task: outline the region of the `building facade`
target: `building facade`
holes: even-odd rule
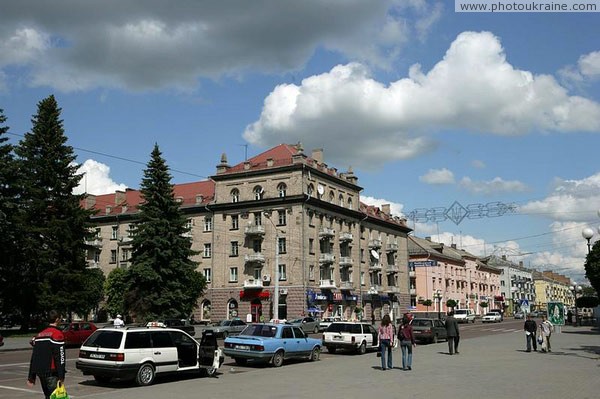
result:
[[[206,181],[174,185],[174,195],[188,219],[192,249],[200,253],[194,258],[208,283],[206,292],[200,299],[193,317],[197,320],[210,321],[240,317],[256,321],[273,318],[288,319],[311,313],[321,316],[338,315],[346,319],[358,317],[380,319],[383,314],[405,312],[410,306],[407,235],[410,231],[404,220],[391,215],[389,206],[373,207],[361,203],[358,180],[351,170],[341,173],[324,163],[322,150],[314,150],[309,158],[300,145],[282,144],[234,166],[229,165],[224,154],[213,175]],[[90,265],[101,268],[106,274],[116,267],[128,267],[131,250],[128,228],[134,221],[141,198],[137,189],[103,196],[88,196],[84,206],[98,209],[98,214],[92,218],[96,226],[97,235],[88,254]]]
[[[509,260],[504,255],[500,257],[492,256],[486,258],[485,262],[501,270],[501,294],[504,298],[505,302],[505,310],[508,316],[523,310],[530,311],[536,304],[536,291],[532,271],[524,267],[521,261],[517,264]]]

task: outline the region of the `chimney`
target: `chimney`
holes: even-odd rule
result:
[[[84,203],[85,209],[90,209],[94,207],[96,203],[96,196],[91,194],[86,194],[85,201]]]
[[[390,215],[390,204],[383,204],[381,207],[382,212],[387,215]]]
[[[220,162],[217,166],[217,174],[221,174],[227,171],[230,167],[228,163],[226,153],[221,154],[221,158]]]
[[[125,191],[123,191],[117,190],[115,193],[115,205],[119,205],[123,204],[126,200],[126,196]]]
[[[358,178],[354,175],[352,167],[350,166],[345,174],[345,177],[347,181],[351,183],[356,185],[358,181]]]
[[[451,246],[452,249],[457,249],[457,245],[454,243],[452,243]]]
[[[249,170],[251,166],[249,161],[245,161],[244,164],[244,170]]]
[[[426,236],[425,239],[430,242],[431,242],[431,236]]]
[[[323,161],[323,149],[321,148],[319,149],[313,149],[312,152],[312,158],[319,163],[322,163]]]
[[[272,167],[274,165],[274,161],[273,158],[268,158],[267,161],[267,167]]]

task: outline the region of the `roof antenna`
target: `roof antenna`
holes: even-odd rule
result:
[[[247,156],[248,144],[242,144],[238,146],[242,146],[245,147],[245,159],[243,160],[247,161]]]

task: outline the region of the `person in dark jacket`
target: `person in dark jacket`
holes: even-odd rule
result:
[[[398,338],[401,346],[402,356],[402,366],[403,370],[412,370],[412,355],[413,349],[416,345],[411,324],[410,325],[411,320],[407,317],[403,317],[400,328],[398,334]]]
[[[58,381],[64,382],[66,369],[66,360],[64,334],[56,327],[60,320],[60,314],[53,310],[48,313],[49,326],[38,334],[32,341],[33,348],[31,358],[27,383],[31,388],[34,384],[38,376],[42,389],[46,399],[49,399],[52,392],[56,389]]]
[[[537,324],[532,318],[530,314],[528,314],[526,320],[524,324],[524,330],[526,334],[526,352],[531,352],[531,347],[533,342],[533,350],[537,352],[537,342],[536,338]]]
[[[454,353],[459,354],[458,348],[460,336],[459,333],[459,328],[457,320],[454,317],[454,312],[449,312],[447,317],[445,321],[445,325],[447,337],[448,346],[450,355],[453,355]]]

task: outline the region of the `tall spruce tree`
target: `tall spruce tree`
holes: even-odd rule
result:
[[[197,264],[191,260],[191,256],[197,253],[191,249],[191,239],[183,234],[189,231],[186,225],[186,220],[174,196],[169,169],[162,157],[159,147],[155,144],[141,184],[142,201],[133,232],[131,267],[127,270],[126,283],[128,290],[125,296],[125,308],[138,321],[146,321],[161,318],[189,316],[196,304],[197,300],[206,287],[205,279],[196,269]]]
[[[89,217],[92,213],[79,205],[84,195],[74,195],[73,190],[78,184],[82,176],[78,175],[73,148],[67,145],[59,108],[53,95],[38,103],[37,114],[32,117],[32,129],[16,147],[17,161],[21,174],[22,191],[21,196],[22,207],[19,223],[26,232],[21,250],[25,260],[19,271],[21,278],[17,299],[26,327],[30,315],[42,314],[50,309],[56,309],[66,314],[74,312],[84,316],[89,310],[89,303],[80,299],[90,297],[89,290],[98,288],[89,286],[90,274],[85,257],[85,240],[89,235]]]
[[[586,261],[584,265],[586,273],[586,277],[592,286],[595,290],[597,295],[600,296],[600,241],[596,241],[593,246],[590,252],[587,254]]]

